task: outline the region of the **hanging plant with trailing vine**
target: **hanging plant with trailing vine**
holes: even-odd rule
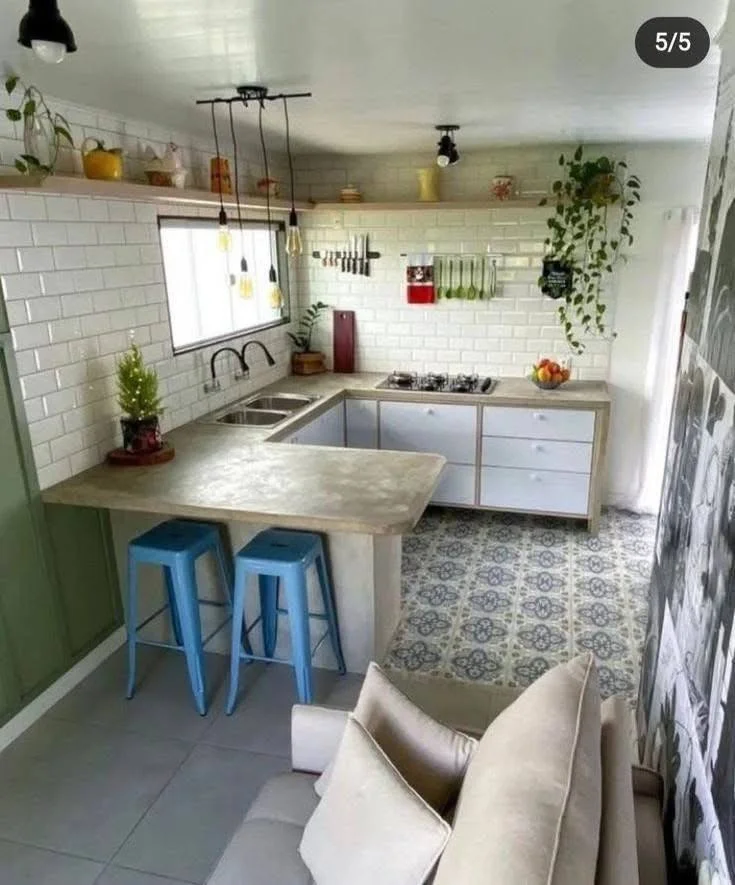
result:
[[[556,312],[570,348],[577,354],[585,349],[583,335],[609,335],[606,317],[607,306],[603,300],[605,282],[624,257],[623,248],[633,245],[633,209],[640,200],[640,178],[628,172],[627,163],[602,156],[592,160],[584,160],[583,149],[580,145],[570,159],[560,156],[559,163],[565,170],[564,178],[553,182],[552,197],[541,200],[540,206],[555,201],[555,212],[547,221],[549,235],[545,240],[547,253],[544,259],[544,271],[538,282],[541,291],[553,298],[564,299]]]

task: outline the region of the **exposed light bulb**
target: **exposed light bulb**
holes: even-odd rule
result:
[[[63,61],[66,56],[67,52],[66,46],[62,43],[43,40],[31,40],[31,47],[36,56],[42,61],[48,64],[57,64]]]
[[[217,248],[223,252],[230,252],[232,244],[232,239],[225,210],[221,209],[219,213],[219,225],[217,237]]]
[[[271,265],[269,272],[269,282],[270,284],[268,294],[269,303],[272,309],[280,309],[283,305],[283,295],[278,283],[275,269]]]
[[[290,209],[286,246],[286,251],[288,255],[293,256],[301,255],[303,251],[303,243],[298,224],[296,212],[294,208]]]
[[[438,154],[436,162],[439,167],[444,168],[449,165],[449,157],[443,154]]]
[[[246,259],[244,257],[241,259],[239,281],[239,295],[244,299],[248,299],[252,297],[254,292],[254,288],[252,278],[250,275]]]

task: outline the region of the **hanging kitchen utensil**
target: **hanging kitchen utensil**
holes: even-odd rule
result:
[[[446,288],[444,284],[444,270],[442,258],[439,256],[435,256],[433,264],[434,268],[434,276],[436,296],[436,300],[439,301],[444,298]]]
[[[488,298],[495,298],[497,291],[497,258],[491,258],[490,266],[488,290]]]
[[[467,290],[467,300],[477,300],[478,296],[478,291],[474,284],[475,274],[475,257],[473,256],[468,259],[470,284]]]
[[[369,241],[369,235],[365,233],[364,246],[365,251],[364,254],[365,255],[364,262],[364,275],[369,278],[370,275],[370,266],[369,262],[370,258]]]
[[[459,284],[455,293],[454,297],[458,299],[462,300],[466,298],[466,291],[463,284],[463,268],[464,260],[461,256],[457,261],[458,265]]]

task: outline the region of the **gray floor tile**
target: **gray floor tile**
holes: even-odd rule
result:
[[[113,866],[109,866],[95,883],[95,885],[191,885],[183,880],[176,880],[152,874],[139,872],[134,870]]]
[[[287,759],[210,746],[198,746],[113,860],[116,865],[199,883],[203,882],[226,846],[260,787],[268,778],[289,768]]]
[[[101,861],[109,861],[160,793],[192,749],[185,742],[154,739],[128,732],[116,732],[78,723],[68,723],[44,718],[34,729],[14,744],[0,758],[0,837]]]
[[[102,864],[97,863],[81,858],[65,855],[11,842],[0,840],[0,880],[3,885],[93,885],[104,868]]]
[[[340,676],[324,700],[324,705],[341,709],[352,710],[355,705],[364,681],[364,675],[349,673],[342,676]]]
[[[205,655],[209,708],[208,717],[201,717],[196,710],[188,679],[186,664],[182,654],[144,648],[139,649],[136,694],[131,700],[126,699],[127,667],[126,649],[119,650],[79,686],[56,705],[49,714],[54,718],[83,722],[130,730],[159,737],[167,737],[196,741],[207,729],[222,707],[228,664],[228,658],[218,654]]]
[[[201,743],[290,757],[290,712],[297,699],[293,669],[285,664],[243,666],[241,670],[240,689],[237,706],[231,717],[221,713],[201,739]],[[336,671],[314,669],[313,674],[314,703],[324,703],[329,692],[340,677]]]

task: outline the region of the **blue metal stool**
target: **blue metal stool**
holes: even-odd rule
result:
[[[126,614],[129,674],[127,696],[132,699],[135,689],[136,663],[136,646],[141,643],[185,652],[190,682],[198,711],[202,715],[206,715],[205,681],[203,647],[231,620],[231,614],[202,642],[199,604],[227,608],[231,613],[231,571],[224,553],[218,528],[214,525],[182,520],[171,520],[162,523],[131,541],[128,550],[128,605]],[[142,563],[160,565],[164,571],[168,602],[139,624],[137,623],[138,567]],[[210,551],[215,557],[226,592],[227,601],[223,603],[198,598],[195,568],[196,559]],[[176,644],[138,638],[138,631],[167,609],[170,614]]]
[[[229,716],[234,710],[238,689],[240,660],[288,663],[294,667],[299,701],[306,704],[312,701],[311,659],[325,638],[329,637],[341,674],[346,670],[340,642],[334,596],[327,571],[322,541],[319,534],[273,529],[261,532],[237,553],[234,589],[230,682],[226,711]],[[248,574],[258,575],[261,614],[249,626],[245,624],[245,597]],[[278,614],[289,614],[293,660],[274,658],[278,627]],[[307,571],[312,564],[316,566],[324,610],[323,614],[308,612]],[[265,655],[254,655],[246,637],[261,622]],[[311,649],[309,618],[326,621],[327,629]],[[279,608],[279,589],[282,578],[284,584],[288,609]],[[240,650],[244,632],[246,651]]]

